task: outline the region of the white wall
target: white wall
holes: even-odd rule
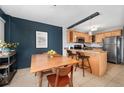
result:
[[[65,52],[64,48],[67,47],[67,33],[66,32],[67,30],[64,26],[63,28],[63,54],[65,57],[66,54],[66,50]]]
[[[4,26],[5,22],[0,16],[0,40],[4,41]]]

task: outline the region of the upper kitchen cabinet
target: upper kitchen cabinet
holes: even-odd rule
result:
[[[84,38],[84,42],[87,43],[92,43],[92,36],[89,35],[89,34],[81,32],[79,32],[75,30],[68,30],[67,33],[67,37],[68,41],[67,39],[68,43],[71,43],[76,42],[77,38],[80,38],[78,37],[83,38]],[[95,34],[95,42],[98,43],[102,43],[104,38],[115,36],[121,36],[121,31],[123,30],[120,29],[115,30],[106,32],[100,32]]]
[[[95,42],[98,43],[102,43],[104,38],[115,36],[121,36],[121,31],[123,30],[119,29],[116,29],[118,30],[108,31],[110,32],[105,32],[97,33],[95,36]]]
[[[77,38],[84,38],[84,42],[87,43],[91,43],[92,41],[92,37],[86,33],[76,31],[71,29],[72,30],[68,30],[67,33],[67,39],[68,43],[72,43],[77,42],[77,40],[76,42]]]
[[[70,43],[74,41],[74,31],[72,30],[67,30],[67,42]]]
[[[111,36],[121,36],[122,32],[122,31],[123,30],[120,29],[112,31]]]
[[[68,43],[72,43],[76,42],[76,39],[77,37],[81,37],[80,32],[78,32],[73,29],[69,29],[68,31],[67,29],[67,41]]]
[[[116,36],[121,36],[121,29],[117,29],[109,32],[104,32],[105,37],[109,37]]]
[[[92,36],[91,36],[87,34],[85,34],[85,43],[92,43]]]
[[[112,32],[105,32],[104,35],[106,37],[111,37],[112,36]]]
[[[104,37],[104,33],[99,33],[95,35],[95,42],[97,43],[101,43],[102,42]]]

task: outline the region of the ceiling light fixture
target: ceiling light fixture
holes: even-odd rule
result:
[[[98,30],[98,26],[91,26],[91,31],[97,31]]]
[[[92,35],[92,31],[89,31],[88,34],[91,35]]]
[[[93,33],[93,31],[97,31],[99,26],[95,25],[93,26],[91,26],[90,29],[89,33],[87,34],[92,35]]]

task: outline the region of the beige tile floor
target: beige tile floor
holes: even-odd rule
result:
[[[86,73],[85,77],[83,77],[82,70],[83,69],[78,68],[77,71],[74,71],[74,80],[73,78],[74,87],[123,87],[124,85],[124,65],[121,65],[113,64],[110,63],[109,62],[107,71],[104,76],[100,77],[95,76],[87,72]],[[30,73],[30,68],[26,68],[28,69],[22,69],[18,70],[16,74],[10,84],[5,87],[35,87],[37,86],[36,77],[35,78],[34,74]],[[43,85],[41,86],[46,87],[47,87],[47,82],[46,75],[44,75],[43,80]]]

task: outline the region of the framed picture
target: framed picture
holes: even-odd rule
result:
[[[46,32],[36,31],[36,48],[47,48],[48,46],[48,33]]]

